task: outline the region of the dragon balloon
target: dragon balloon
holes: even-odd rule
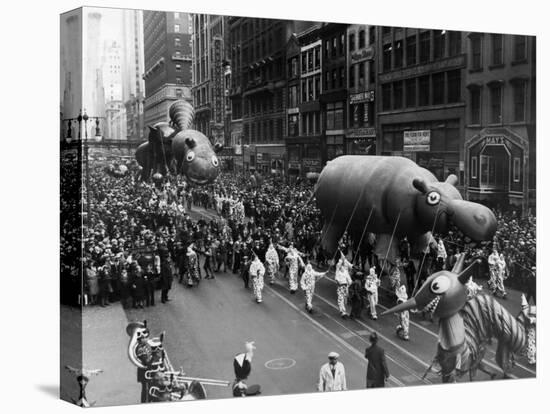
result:
[[[169,109],[170,122],[161,122],[149,127],[148,141],[141,144],[137,149],[135,155],[137,161],[141,168],[141,180],[147,180],[152,174],[161,177],[169,171],[176,174],[183,174],[189,182],[199,185],[210,183],[216,179],[220,170],[220,163],[216,153],[222,149],[223,145],[219,144],[213,145],[205,135],[198,131],[190,129],[195,114],[192,105],[186,101],[180,100],[173,103]]]
[[[453,382],[468,372],[471,381],[478,369],[494,377],[496,373],[491,371],[483,361],[487,347],[493,339],[497,341],[496,362],[506,376],[514,361],[514,355],[527,352],[529,345],[534,346],[528,339],[534,331],[535,315],[524,305],[519,317],[515,318],[497,301],[490,295],[479,293],[469,298],[467,286],[472,269],[477,264],[477,260],[463,270],[465,254],[461,254],[452,271],[439,271],[429,277],[415,295],[405,302],[385,311],[382,315],[415,309],[430,312],[439,320],[439,339],[436,355],[430,368],[439,366],[443,382]]]

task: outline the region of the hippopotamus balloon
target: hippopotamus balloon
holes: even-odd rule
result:
[[[181,100],[173,103],[169,109],[170,123],[161,122],[149,127],[150,131],[148,141],[139,146],[135,154],[138,164],[142,167],[141,180],[148,179],[153,171],[165,174],[167,168],[176,174],[182,174],[191,182],[197,184],[205,184],[214,181],[219,173],[219,161],[215,153],[224,147],[220,144],[212,145],[210,141],[205,135],[198,131],[190,129],[194,114],[193,106],[188,102]]]
[[[496,219],[492,211],[483,205],[463,200],[455,185],[458,181],[456,175],[451,175],[443,182],[439,182],[431,172],[419,166],[408,158],[392,156],[355,156],[350,155],[339,157],[329,162],[322,171],[315,188],[315,197],[325,223],[323,228],[322,241],[323,248],[331,254],[336,250],[338,242],[347,228],[350,233],[361,234],[366,231],[377,234],[377,251],[380,246],[383,251],[397,244],[400,239],[407,237],[415,252],[423,251],[427,246],[433,231],[445,235],[453,224],[466,235],[477,241],[490,240],[496,231]]]

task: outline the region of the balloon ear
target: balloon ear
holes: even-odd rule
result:
[[[148,125],[148,127],[150,131],[151,132],[155,132],[156,130],[156,128],[154,126]]]
[[[420,192],[423,194],[427,194],[428,190],[427,186],[424,180],[418,178],[414,178],[412,183],[415,188]]]
[[[458,183],[458,179],[456,175],[452,174],[450,174],[447,178],[445,182],[454,186]]]

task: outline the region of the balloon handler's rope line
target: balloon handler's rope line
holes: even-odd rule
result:
[[[360,200],[361,200],[365,187],[363,187],[357,199],[351,214],[348,220],[344,231],[338,241],[337,246],[341,243],[340,242],[346,233],[353,218],[358,205]],[[332,261],[334,261],[339,250],[339,248],[337,248],[335,252],[332,258]]]
[[[374,209],[374,205],[371,209],[365,225],[359,241],[359,243],[357,247],[357,250],[354,255],[352,263],[355,263],[355,261],[360,250],[362,241],[366,232],[367,227],[370,221],[371,216]]]
[[[411,298],[417,292],[420,279],[421,272],[425,261],[425,258],[429,250],[430,241],[429,240],[427,248],[425,249],[422,261],[417,273],[416,278],[414,289],[412,293],[411,294]],[[438,205],[434,219],[431,232],[433,238],[433,234],[437,220],[440,207],[440,203]]]
[[[328,228],[330,227],[335,216],[335,214],[338,208],[338,203],[336,203],[335,207],[332,214],[331,218],[327,227]],[[320,243],[322,247],[322,244],[327,232],[324,232],[326,233],[322,235],[320,242]]]
[[[382,276],[387,260],[387,258],[391,249],[392,244],[393,240],[396,230],[399,220],[400,220],[401,210],[400,210],[393,229],[389,244],[384,260],[383,265],[380,272],[380,276]]]
[[[166,175],[170,175],[170,172],[168,166],[165,152],[164,143],[161,136],[161,145],[163,156],[164,162],[164,166],[166,171]]]

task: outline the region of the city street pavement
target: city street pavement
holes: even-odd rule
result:
[[[317,282],[313,315],[305,313],[303,292],[290,295],[286,282],[281,275],[273,287],[266,283],[263,304],[256,304],[251,289],[245,289],[242,280],[232,273],[217,273],[215,280],[202,280],[199,287],[189,288],[175,281],[170,292],[171,301],[166,304],[160,303],[158,290],[156,306],[143,309],[123,309],[118,302],[106,308],[88,307],[84,309],[84,365],[88,368],[102,368],[105,372],[92,379],[87,389],[90,402],[96,400],[98,405],[139,403],[140,386],[136,381],[136,368],[132,366],[127,356],[128,337],[125,330],[128,322],[146,320],[154,337],[165,331],[165,348],[174,368],[182,367],[187,376],[232,381],[234,377],[232,362],[235,355],[243,351],[245,341],[255,341],[256,347],[248,384],[260,384],[264,395],[315,392],[320,366],[327,361],[327,353],[337,351],[346,370],[349,389],[362,389],[365,385],[366,362],[363,356],[371,332],[376,331],[380,338],[380,344],[386,351],[391,376],[388,386],[407,386],[440,383],[442,379],[433,373],[422,378],[435,354],[437,343],[437,326],[415,314],[411,315],[410,341],[400,340],[395,333],[397,322],[395,315],[387,315],[375,321],[368,319],[366,310],[361,320],[345,320],[340,317],[336,305],[336,288],[331,274]],[[517,378],[535,377],[535,367],[528,365],[521,356],[511,375]],[[232,396],[230,387],[207,386],[208,398],[222,398]],[[518,295],[512,292],[509,301],[502,301],[515,315],[519,307]],[[486,354],[486,360],[495,371],[500,372],[494,361],[494,343]],[[392,305],[382,293],[380,312]],[[198,210],[191,215],[214,217],[215,213]],[[474,380],[488,380],[489,375],[479,372]]]

